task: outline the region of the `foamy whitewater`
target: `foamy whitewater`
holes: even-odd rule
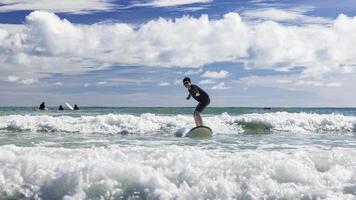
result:
[[[79,111],[57,111],[55,108],[40,112],[33,108],[0,108],[0,199],[137,199],[301,199],[356,199],[356,109],[342,109],[332,108],[326,109],[282,108],[267,110],[256,108],[209,108],[203,116],[204,123],[213,129],[214,137],[207,139],[178,138],[173,135],[178,131],[195,127],[191,113],[194,108],[83,108]]]

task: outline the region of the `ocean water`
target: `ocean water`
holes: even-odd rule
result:
[[[269,110],[261,108],[208,108],[203,114],[203,123],[212,128],[214,134],[213,138],[203,139],[180,138],[173,136],[178,130],[194,128],[194,121],[192,115],[193,108],[82,108],[78,111],[58,111],[54,108],[44,111],[26,107],[0,108],[0,199],[66,199],[173,199],[177,200],[220,199],[356,199],[356,109],[350,108],[273,108]]]

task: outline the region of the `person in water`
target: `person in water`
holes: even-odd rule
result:
[[[79,110],[78,106],[77,105],[76,103],[74,106],[74,110]]]
[[[210,101],[209,95],[203,90],[199,87],[198,86],[191,83],[191,79],[189,77],[185,77],[183,80],[183,84],[188,90],[189,94],[187,98],[185,99],[189,100],[191,96],[192,97],[197,101],[199,102],[193,114],[195,120],[196,126],[203,126],[203,124],[202,119],[200,115],[205,108],[209,105]]]
[[[62,105],[60,105],[58,110],[64,110]]]
[[[45,110],[46,109],[45,104],[45,102],[42,102],[39,107],[40,110]]]

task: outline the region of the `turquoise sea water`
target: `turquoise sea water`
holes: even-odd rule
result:
[[[208,108],[203,114],[203,123],[212,128],[214,134],[213,138],[201,139],[180,138],[173,136],[178,130],[194,128],[193,108],[116,108],[84,107],[77,111],[58,111],[56,107],[43,111],[27,107],[0,107],[0,198],[27,199],[356,199],[356,108]]]

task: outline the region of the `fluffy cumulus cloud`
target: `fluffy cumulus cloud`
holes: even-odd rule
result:
[[[226,83],[221,82],[223,83],[220,83],[211,87],[212,90],[225,90],[231,88],[229,87],[228,87],[224,84]]]
[[[87,13],[95,11],[107,11],[112,9],[115,5],[109,0],[0,0],[0,12],[6,12],[26,10],[45,10],[55,12],[61,12],[76,13],[80,14]]]
[[[219,79],[226,78],[229,74],[230,73],[224,70],[218,71],[208,71],[210,70],[206,71],[203,75],[202,73],[201,77],[215,79]]]
[[[99,69],[118,64],[164,67],[183,67],[200,68],[207,64],[217,62],[236,62],[243,63],[246,68],[263,69],[271,69],[279,71],[287,71],[296,67],[302,68],[302,77],[321,77],[325,75],[338,73],[345,74],[355,73],[356,59],[356,17],[349,17],[345,15],[340,15],[329,25],[322,24],[304,25],[288,25],[269,20],[250,23],[243,20],[238,13],[229,13],[220,19],[210,19],[206,14],[197,18],[186,16],[172,20],[161,18],[136,26],[123,23],[101,23],[89,25],[74,24],[50,12],[36,11],[29,14],[26,18],[25,23],[17,28],[4,26],[0,26],[0,49],[1,79],[6,80],[8,76],[16,76],[22,79],[34,79],[49,73],[57,73],[70,74]],[[213,76],[204,76],[209,79]]]
[[[89,70],[100,69],[114,64],[141,65],[165,67],[200,67],[207,63],[222,61],[245,56],[248,43],[247,27],[243,24],[238,14],[234,13],[228,14],[221,20],[211,20],[205,15],[198,18],[185,17],[174,20],[160,18],[143,24],[137,28],[128,24],[121,23],[107,24],[80,25],[74,24],[65,19],[61,19],[53,13],[42,11],[35,11],[28,15],[21,32],[10,32],[10,29],[0,28],[0,46],[3,75],[30,76],[36,76],[47,73],[78,73]],[[236,39],[225,40],[225,38],[236,34]],[[224,51],[215,51],[220,45]],[[192,34],[191,30],[198,30]],[[209,41],[213,37],[215,41]],[[239,39],[243,41],[238,43]]]

